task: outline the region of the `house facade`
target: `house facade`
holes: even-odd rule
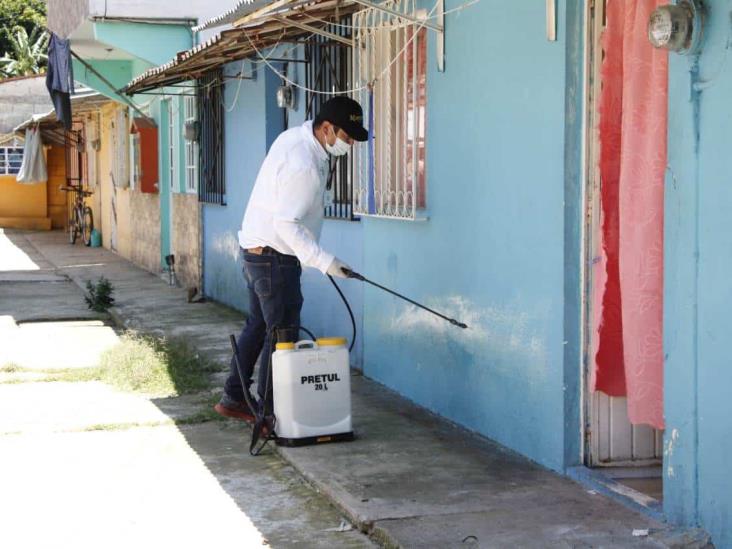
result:
[[[178,95],[167,95],[164,90],[153,96],[140,96],[134,101],[118,93],[128,82],[146,69],[162,63],[180,51],[189,49],[206,34],[194,34],[190,27],[228,7],[228,2],[191,0],[170,5],[157,2],[131,1],[99,2],[91,0],[81,0],[72,2],[48,2],[48,27],[60,37],[69,39],[73,53],[72,63],[76,80],[117,102],[99,111],[96,123],[100,138],[98,211],[95,224],[102,234],[102,244],[154,273],[171,271],[171,255],[177,283],[191,289],[201,287],[200,248],[200,211],[195,174],[190,175],[188,167],[196,164],[196,154],[183,135],[186,117],[194,117],[193,107]],[[133,129],[137,120],[154,121],[156,140],[146,139],[142,147]],[[155,181],[148,181],[153,171],[157,171]]]
[[[725,278],[730,260],[723,222],[726,210],[725,99],[730,78],[725,59],[729,36],[729,8],[722,0],[704,2],[704,40],[697,55],[648,53],[647,20],[659,1],[609,2],[507,3],[485,0],[475,3],[390,2],[380,7],[316,2],[305,8],[278,1],[277,12],[243,2],[197,29],[213,38],[130,80],[126,93],[139,105],[154,89],[170,95],[162,101],[183,101],[196,91],[202,285],[206,296],[245,311],[249,308],[238,258],[237,232],[262,159],[278,134],[313,117],[320,103],[334,92],[349,93],[362,102],[374,140],[355,149],[348,164],[333,165],[333,184],[324,198],[323,246],[367,277],[468,324],[465,331],[354,279],[340,283],[355,313],[358,336],[351,361],[362,373],[430,410],[553,469],[605,488],[632,504],[680,525],[706,528],[718,548],[732,546],[732,486],[724,468],[732,414],[725,392],[731,381],[724,350],[725,314],[732,297]],[[603,90],[611,80],[602,63],[612,46],[601,44],[606,25],[622,21],[629,22],[624,35],[651,60],[648,71],[667,70],[667,116],[652,145],[662,146],[662,241],[646,255],[663,259],[649,269],[664,279],[660,294],[649,297],[651,309],[661,311],[659,338],[641,340],[640,351],[661,359],[652,363],[662,377],[660,421],[638,421],[631,409],[639,396],[595,390],[598,347],[607,343],[593,318],[602,305],[595,294],[606,289],[597,270],[610,272],[602,242],[595,237],[608,220],[607,181],[600,173]],[[320,335],[351,336],[350,321],[341,299],[321,273],[305,271],[303,325]],[[644,477],[655,490],[634,489],[624,476]],[[166,115],[151,104],[150,115],[164,128]]]

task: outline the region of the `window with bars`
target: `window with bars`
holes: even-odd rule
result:
[[[198,162],[199,150],[197,141],[193,139],[186,139],[185,144],[185,190],[189,193],[196,193],[198,185]],[[185,130],[185,125],[194,125],[197,119],[196,106],[196,96],[184,96],[184,132]]]
[[[128,113],[126,108],[120,108],[116,112],[111,124],[111,133],[112,141],[110,149],[110,162],[111,170],[110,174],[114,185],[119,188],[127,188],[130,184],[129,145],[128,137],[129,133]]]
[[[198,191],[199,201],[207,203],[226,205],[224,170],[224,126],[223,73],[220,69],[206,74],[198,82],[197,105],[200,126],[199,135],[199,184]]]
[[[316,35],[307,43],[306,87],[313,90],[329,92],[345,91],[351,88],[352,70],[351,48],[321,35]],[[324,197],[324,214],[326,218],[349,220],[356,220],[353,209],[353,158],[351,153],[343,157],[331,158],[331,167]],[[323,103],[333,96],[307,91],[306,96],[306,119],[314,119]],[[328,32],[347,38],[351,38],[351,16],[341,18],[338,22],[324,27]]]
[[[15,147],[0,147],[0,175],[14,175],[18,173],[22,164],[23,154],[23,148]]]
[[[425,137],[426,133],[426,58],[427,30],[417,24],[382,11],[369,8],[354,14],[354,62],[355,88],[365,88],[357,93],[357,98],[364,108],[366,120],[371,128],[373,139],[357,151],[354,208],[357,214],[380,216],[411,220],[419,218],[419,210],[426,207]],[[420,15],[413,0],[401,0],[381,4],[394,11],[415,17]]]
[[[88,166],[86,148],[85,123],[80,120],[73,120],[71,129],[65,132],[65,169],[66,185],[72,187],[85,188],[88,184]]]

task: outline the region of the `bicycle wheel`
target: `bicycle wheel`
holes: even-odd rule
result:
[[[79,229],[81,221],[79,214],[78,208],[74,207],[71,212],[71,218],[69,222],[69,243],[74,245],[79,234]]]
[[[86,246],[90,246],[91,242],[91,234],[93,230],[94,226],[93,221],[93,212],[89,206],[85,206],[83,212],[82,237],[83,241]]]

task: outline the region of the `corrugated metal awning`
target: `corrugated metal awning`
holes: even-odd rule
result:
[[[210,19],[192,29],[195,32],[197,32],[233,23],[256,9],[267,4],[268,0],[240,0],[233,8],[224,13]]]
[[[224,64],[252,56],[259,50],[265,50],[279,43],[291,42],[312,34],[325,34],[338,41],[351,45],[350,39],[330,34],[323,30],[331,21],[354,12],[359,8],[352,0],[277,0],[237,18],[233,28],[225,30],[201,45],[180,53],[166,64],[150,69],[131,81],[123,91],[130,95],[197,79],[204,74]]]
[[[39,126],[45,141],[60,145],[64,144],[65,129],[63,127],[62,123],[57,120],[55,110],[52,110],[46,113],[36,114],[16,127],[14,129],[14,135],[22,136],[27,128],[34,126]],[[113,101],[107,97],[99,93],[86,91],[71,96],[72,116],[96,111],[102,106]]]

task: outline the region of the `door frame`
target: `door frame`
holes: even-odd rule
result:
[[[168,269],[164,258],[173,252],[173,235],[172,226],[173,212],[172,187],[174,183],[171,178],[171,161],[175,162],[175,158],[171,158],[171,152],[170,125],[173,121],[172,98],[160,100],[160,129],[159,133],[160,145],[160,181],[159,198],[160,220],[160,263],[162,271]]]
[[[600,152],[599,125],[599,101],[601,86],[602,52],[600,39],[604,29],[606,0],[592,0],[586,4],[585,21],[585,41],[583,131],[582,172],[584,180],[583,186],[582,261],[581,275],[582,291],[581,329],[582,347],[582,403],[581,407],[582,443],[582,463],[588,467],[641,467],[659,464],[659,457],[637,459],[633,457],[635,450],[631,446],[631,458],[627,460],[601,461],[600,432],[602,399],[590,391],[590,371],[593,361],[591,354],[593,349],[593,266],[601,244],[598,239],[601,216],[600,194],[601,182],[599,162]],[[662,436],[655,434],[655,454],[662,455]],[[635,446],[635,428],[630,435]]]

